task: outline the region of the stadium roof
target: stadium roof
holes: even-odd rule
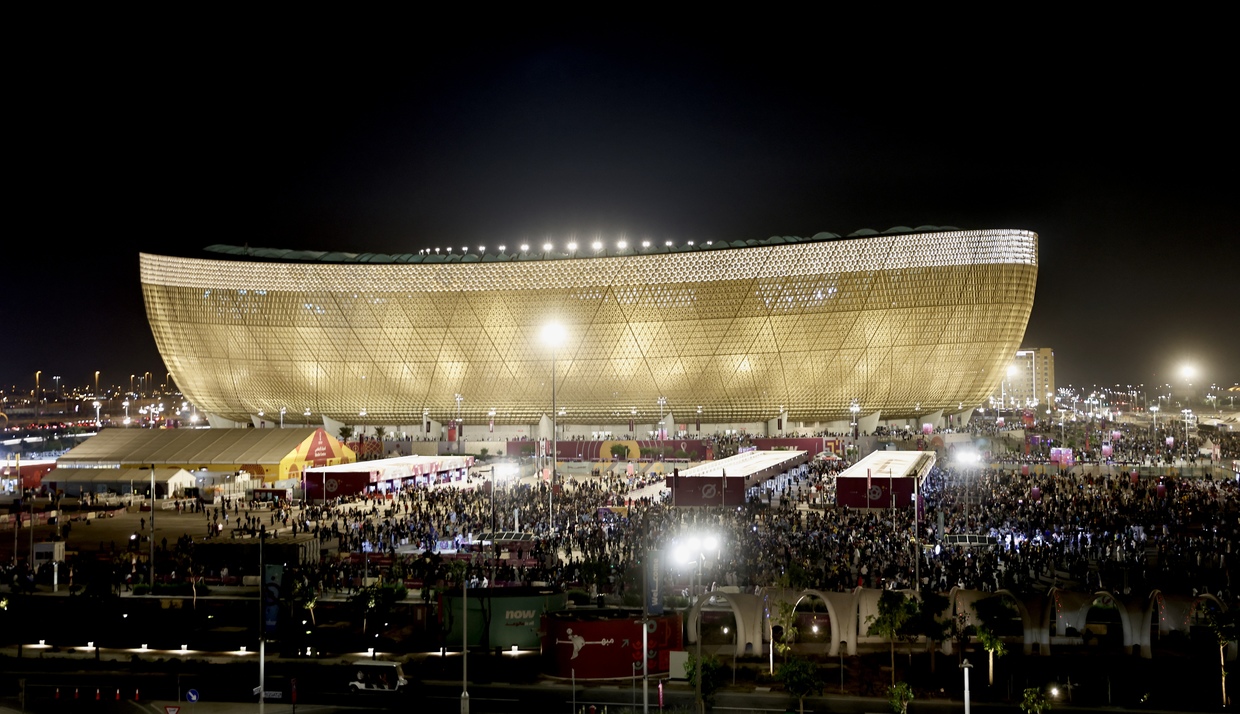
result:
[[[925,477],[936,463],[936,454],[932,451],[875,451],[864,457],[858,462],[839,474],[839,478],[867,477],[867,472],[874,477],[906,478],[914,476]]]
[[[470,253],[468,245],[458,252],[450,246],[441,254],[438,248],[418,253],[388,253],[325,251],[266,248],[217,244],[206,247],[205,251],[248,260],[268,260],[286,262],[357,263],[378,264],[401,263],[485,263],[542,260],[558,260],[701,251],[826,241],[882,235],[961,230],[955,227],[922,225],[915,228],[896,226],[881,232],[870,229],[861,229],[846,236],[828,232],[819,232],[808,238],[793,236],[774,236],[764,239],[725,241],[688,242],[684,244],[658,245],[652,240],[647,248],[640,245],[622,248],[615,247],[595,249],[582,240],[583,247],[578,250],[538,250],[486,252],[485,249]],[[530,248],[541,248],[542,244],[532,243]]]

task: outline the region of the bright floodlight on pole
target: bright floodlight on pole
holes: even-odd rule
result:
[[[556,401],[557,384],[556,371],[556,357],[558,349],[564,342],[566,338],[566,331],[561,324],[554,320],[544,325],[540,335],[542,343],[551,349],[552,361],[551,383],[553,434],[551,457],[551,470],[548,494],[549,511],[548,516],[548,529],[552,530],[554,526],[553,505],[553,496],[556,479],[556,460],[558,452],[558,415]]]
[[[691,535],[684,539],[675,549],[674,558],[677,562],[687,565],[693,564],[698,577],[698,587],[702,587],[704,581],[703,574],[704,564],[707,552],[719,549],[719,539],[712,534],[705,535]],[[696,607],[697,615],[695,622],[695,645],[696,649],[695,660],[695,710],[700,714],[704,711],[701,690],[702,674],[703,676],[701,645],[701,601],[700,596],[693,587],[692,578],[692,570],[690,583],[692,594],[698,595]]]

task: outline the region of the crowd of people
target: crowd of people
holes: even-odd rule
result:
[[[189,508],[204,515],[209,537],[252,537],[261,532],[314,535],[340,555],[303,566],[297,575],[318,591],[352,591],[363,574],[414,582],[426,592],[461,579],[492,585],[546,583],[633,598],[640,595],[641,564],[651,551],[667,551],[692,532],[711,531],[721,544],[704,562],[703,582],[751,589],[780,584],[840,591],[856,587],[1044,591],[1052,587],[1139,594],[1150,591],[1212,593],[1232,603],[1233,548],[1240,542],[1240,493],[1236,478],[1187,478],[1175,475],[1150,476],[1086,465],[1070,470],[1042,462],[1043,469],[1024,469],[1012,462],[961,470],[947,457],[923,479],[921,508],[849,509],[835,503],[835,478],[848,462],[824,457],[752,488],[744,506],[687,509],[670,506],[662,483],[645,474],[631,479],[602,472],[567,478],[551,493],[545,483],[516,483],[495,488],[476,474],[466,482],[341,497],[324,504],[275,503],[259,511],[257,503],[191,504]],[[222,575],[194,561],[197,535],[162,544],[157,580]],[[1091,438],[1111,442],[1115,459],[1141,458],[1162,436],[1120,427],[1102,427]],[[479,547],[482,534],[498,531],[526,532],[528,540],[499,547]],[[689,569],[672,562],[668,574],[677,587],[688,585]],[[148,578],[141,559],[117,558],[131,570],[124,577]],[[359,564],[352,552],[385,556]],[[719,445],[740,446],[736,437],[724,437]],[[1022,461],[1037,461],[1037,454],[1025,452]]]
[[[1054,587],[1129,593],[1153,590],[1209,592],[1231,601],[1232,548],[1240,541],[1240,496],[1235,479],[1132,478],[1126,474],[1051,471],[1024,475],[1017,468],[934,469],[922,483],[922,508],[851,509],[834,505],[834,479],[844,462],[821,460],[801,472],[778,477],[753,490],[744,507],[685,509],[670,506],[664,492],[634,497],[597,478],[571,479],[553,495],[542,485],[491,489],[480,479],[463,487],[409,488],[385,496],[356,496],[302,509],[278,510],[262,519],[277,527],[298,528],[325,540],[335,540],[341,553],[383,553],[385,565],[367,564],[369,574],[415,581],[429,589],[460,577],[495,585],[545,583],[637,597],[641,562],[651,550],[667,550],[690,533],[708,531],[719,536],[719,550],[706,556],[703,582],[749,588],[783,584],[843,591],[856,587],[949,589],[953,587],[1024,592]],[[351,590],[361,573],[353,559],[328,559],[304,569],[304,577],[318,589]],[[507,546],[502,554],[477,546],[454,576],[446,552],[469,552],[484,533],[519,530],[533,535],[527,543]],[[682,585],[688,582],[688,569],[672,564],[669,576]],[[966,546],[951,536],[982,536]]]

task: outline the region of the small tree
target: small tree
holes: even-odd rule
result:
[[[797,698],[799,711],[804,714],[804,700],[806,696],[822,694],[825,684],[819,675],[818,668],[810,661],[801,657],[791,657],[781,665],[776,676],[783,685],[788,693]]]
[[[294,579],[291,601],[294,606],[309,611],[312,624],[317,625],[315,618],[315,610],[317,606],[318,593],[316,587],[307,579],[303,576]]]
[[[881,594],[878,606],[878,614],[867,617],[867,634],[873,636],[877,635],[886,638],[890,643],[892,678],[892,685],[895,686],[895,656],[894,643],[916,611],[916,606],[902,591],[886,590]]]
[[[1003,657],[1007,652],[1006,645],[1000,637],[1001,631],[1009,625],[1015,612],[1009,599],[1002,595],[995,595],[973,603],[972,606],[980,621],[975,633],[983,647],[988,653],[988,685],[993,687],[994,661],[996,656]]]
[[[610,452],[612,459],[627,459],[629,450],[627,444],[612,444],[610,447]]]
[[[1226,681],[1227,673],[1225,655],[1230,642],[1236,641],[1240,636],[1240,628],[1235,610],[1224,612],[1211,608],[1206,613],[1207,622],[1219,648],[1222,695],[1223,707],[1228,706],[1229,702],[1226,687]]]
[[[702,661],[701,672],[702,676],[701,689],[703,702],[710,702],[715,692],[724,684],[724,667],[715,657],[703,656]],[[689,685],[696,689],[698,672],[697,659],[691,652],[684,665]]]
[[[377,441],[383,442],[385,438],[387,429],[382,426],[375,426],[374,430]]]
[[[354,428],[350,426],[341,426],[338,433],[341,441],[346,442],[350,440],[354,435]]]
[[[1041,714],[1051,708],[1051,702],[1039,688],[1025,688],[1023,692],[1022,700],[1020,706],[1021,711],[1025,714]]]
[[[914,698],[914,694],[910,685],[905,682],[898,682],[888,687],[887,694],[890,708],[893,714],[907,714],[907,709],[908,705]]]
[[[912,633],[925,637],[931,656],[930,664],[932,673],[936,671],[937,652],[937,645],[949,637],[950,621],[940,619],[940,615],[947,611],[950,602],[945,595],[929,590],[921,592],[921,600],[914,618],[907,625],[907,629]]]
[[[983,626],[977,628],[976,634],[979,641],[988,654],[988,686],[993,686],[994,672],[994,661],[996,656],[1001,657],[1007,654],[1007,646],[1003,639],[987,627]]]

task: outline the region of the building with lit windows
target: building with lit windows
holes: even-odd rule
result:
[[[560,424],[588,425],[594,432],[640,432],[656,424],[683,432],[740,426],[755,432],[846,431],[855,418],[867,432],[881,422],[948,423],[966,416],[995,391],[1021,341],[1033,303],[1038,264],[1037,235],[1029,231],[924,227],[743,241],[660,246],[599,243],[580,249],[574,244],[393,255],[329,253],[212,246],[206,259],[141,254],[141,280],[147,314],[160,353],[182,391],[217,426],[274,423],[376,426],[433,436],[444,425],[483,425],[498,436],[511,425],[530,435],[546,434],[554,406]],[[563,341],[553,346],[543,338],[554,322]]]
[[[1006,399],[1005,409],[1032,409],[1045,411],[1048,404],[1053,404],[1056,391],[1054,365],[1054,351],[1050,348],[1025,348],[1016,351],[1014,358],[1007,368],[999,394],[991,394],[995,404],[1000,404],[1002,399]]]

